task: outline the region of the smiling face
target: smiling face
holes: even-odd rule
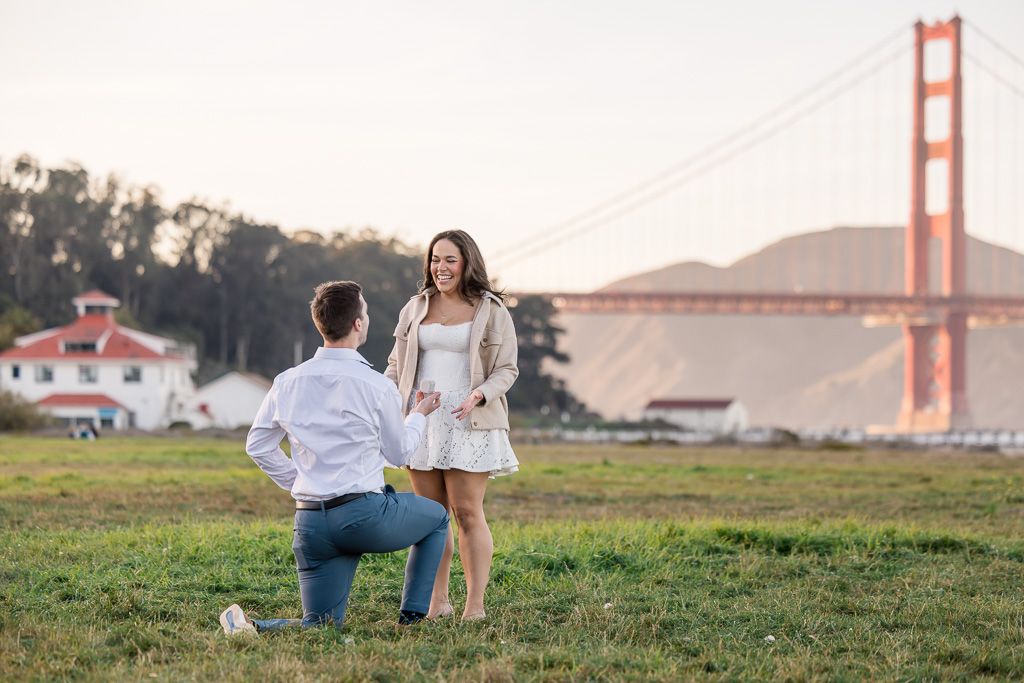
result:
[[[474,299],[494,290],[487,276],[483,258],[475,241],[466,232],[459,230],[450,230],[435,234],[424,257],[423,270],[424,278],[420,286],[421,293],[430,289],[434,289],[446,297],[457,296],[470,305],[474,305]]]
[[[441,239],[435,242],[431,254],[430,271],[434,284],[443,295],[458,295],[461,291],[461,283],[465,265],[463,257],[457,246],[452,242],[446,239]]]

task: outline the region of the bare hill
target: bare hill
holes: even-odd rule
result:
[[[902,333],[899,327],[865,328],[858,317],[692,315],[688,316],[563,315],[559,322],[566,330],[562,346],[572,359],[568,365],[552,368],[584,402],[607,417],[637,418],[650,398],[737,397],[749,408],[752,424],[798,427],[851,427],[894,422],[902,396],[903,350]],[[615,282],[601,291],[726,290],[896,292],[903,291],[903,230],[899,228],[839,228],[782,240],[724,269],[697,263],[683,263]],[[1024,378],[1024,328],[973,329],[968,336],[968,396],[975,425],[987,427],[1024,427],[1024,400],[1016,378]],[[969,288],[972,292],[1009,294],[1024,289],[1024,255],[969,238],[968,251]]]

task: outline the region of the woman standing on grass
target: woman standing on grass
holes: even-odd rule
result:
[[[407,411],[416,389],[433,383],[432,391],[440,391],[441,407],[430,416],[421,446],[407,464],[414,493],[442,503],[459,528],[459,551],[468,587],[462,619],[471,620],[485,618],[484,598],[493,552],[493,541],[482,507],[488,479],[518,472],[518,463],[508,438],[508,411],[505,394],[517,377],[517,341],[513,321],[503,302],[503,295],[492,288],[478,246],[466,232],[455,230],[439,233],[431,241],[424,262],[424,280],[418,294],[403,308],[395,334],[396,340],[385,374],[397,383]],[[433,587],[428,619],[454,614],[449,598],[449,579],[455,539],[450,527],[446,547]]]

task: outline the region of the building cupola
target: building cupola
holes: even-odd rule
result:
[[[88,315],[103,315],[112,320],[114,309],[120,307],[121,303],[118,299],[107,294],[99,290],[93,290],[72,299],[78,318]]]

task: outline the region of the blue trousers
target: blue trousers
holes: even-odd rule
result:
[[[383,493],[372,492],[338,507],[326,510],[295,510],[293,551],[296,561],[304,619],[253,620],[260,631],[275,630],[290,626],[316,627],[331,623],[340,629],[343,625],[351,587],[359,560],[364,553],[388,553],[410,547],[400,609],[424,613],[428,611],[433,584],[446,542],[449,519],[444,507],[437,502],[409,493],[398,493],[388,484]]]

